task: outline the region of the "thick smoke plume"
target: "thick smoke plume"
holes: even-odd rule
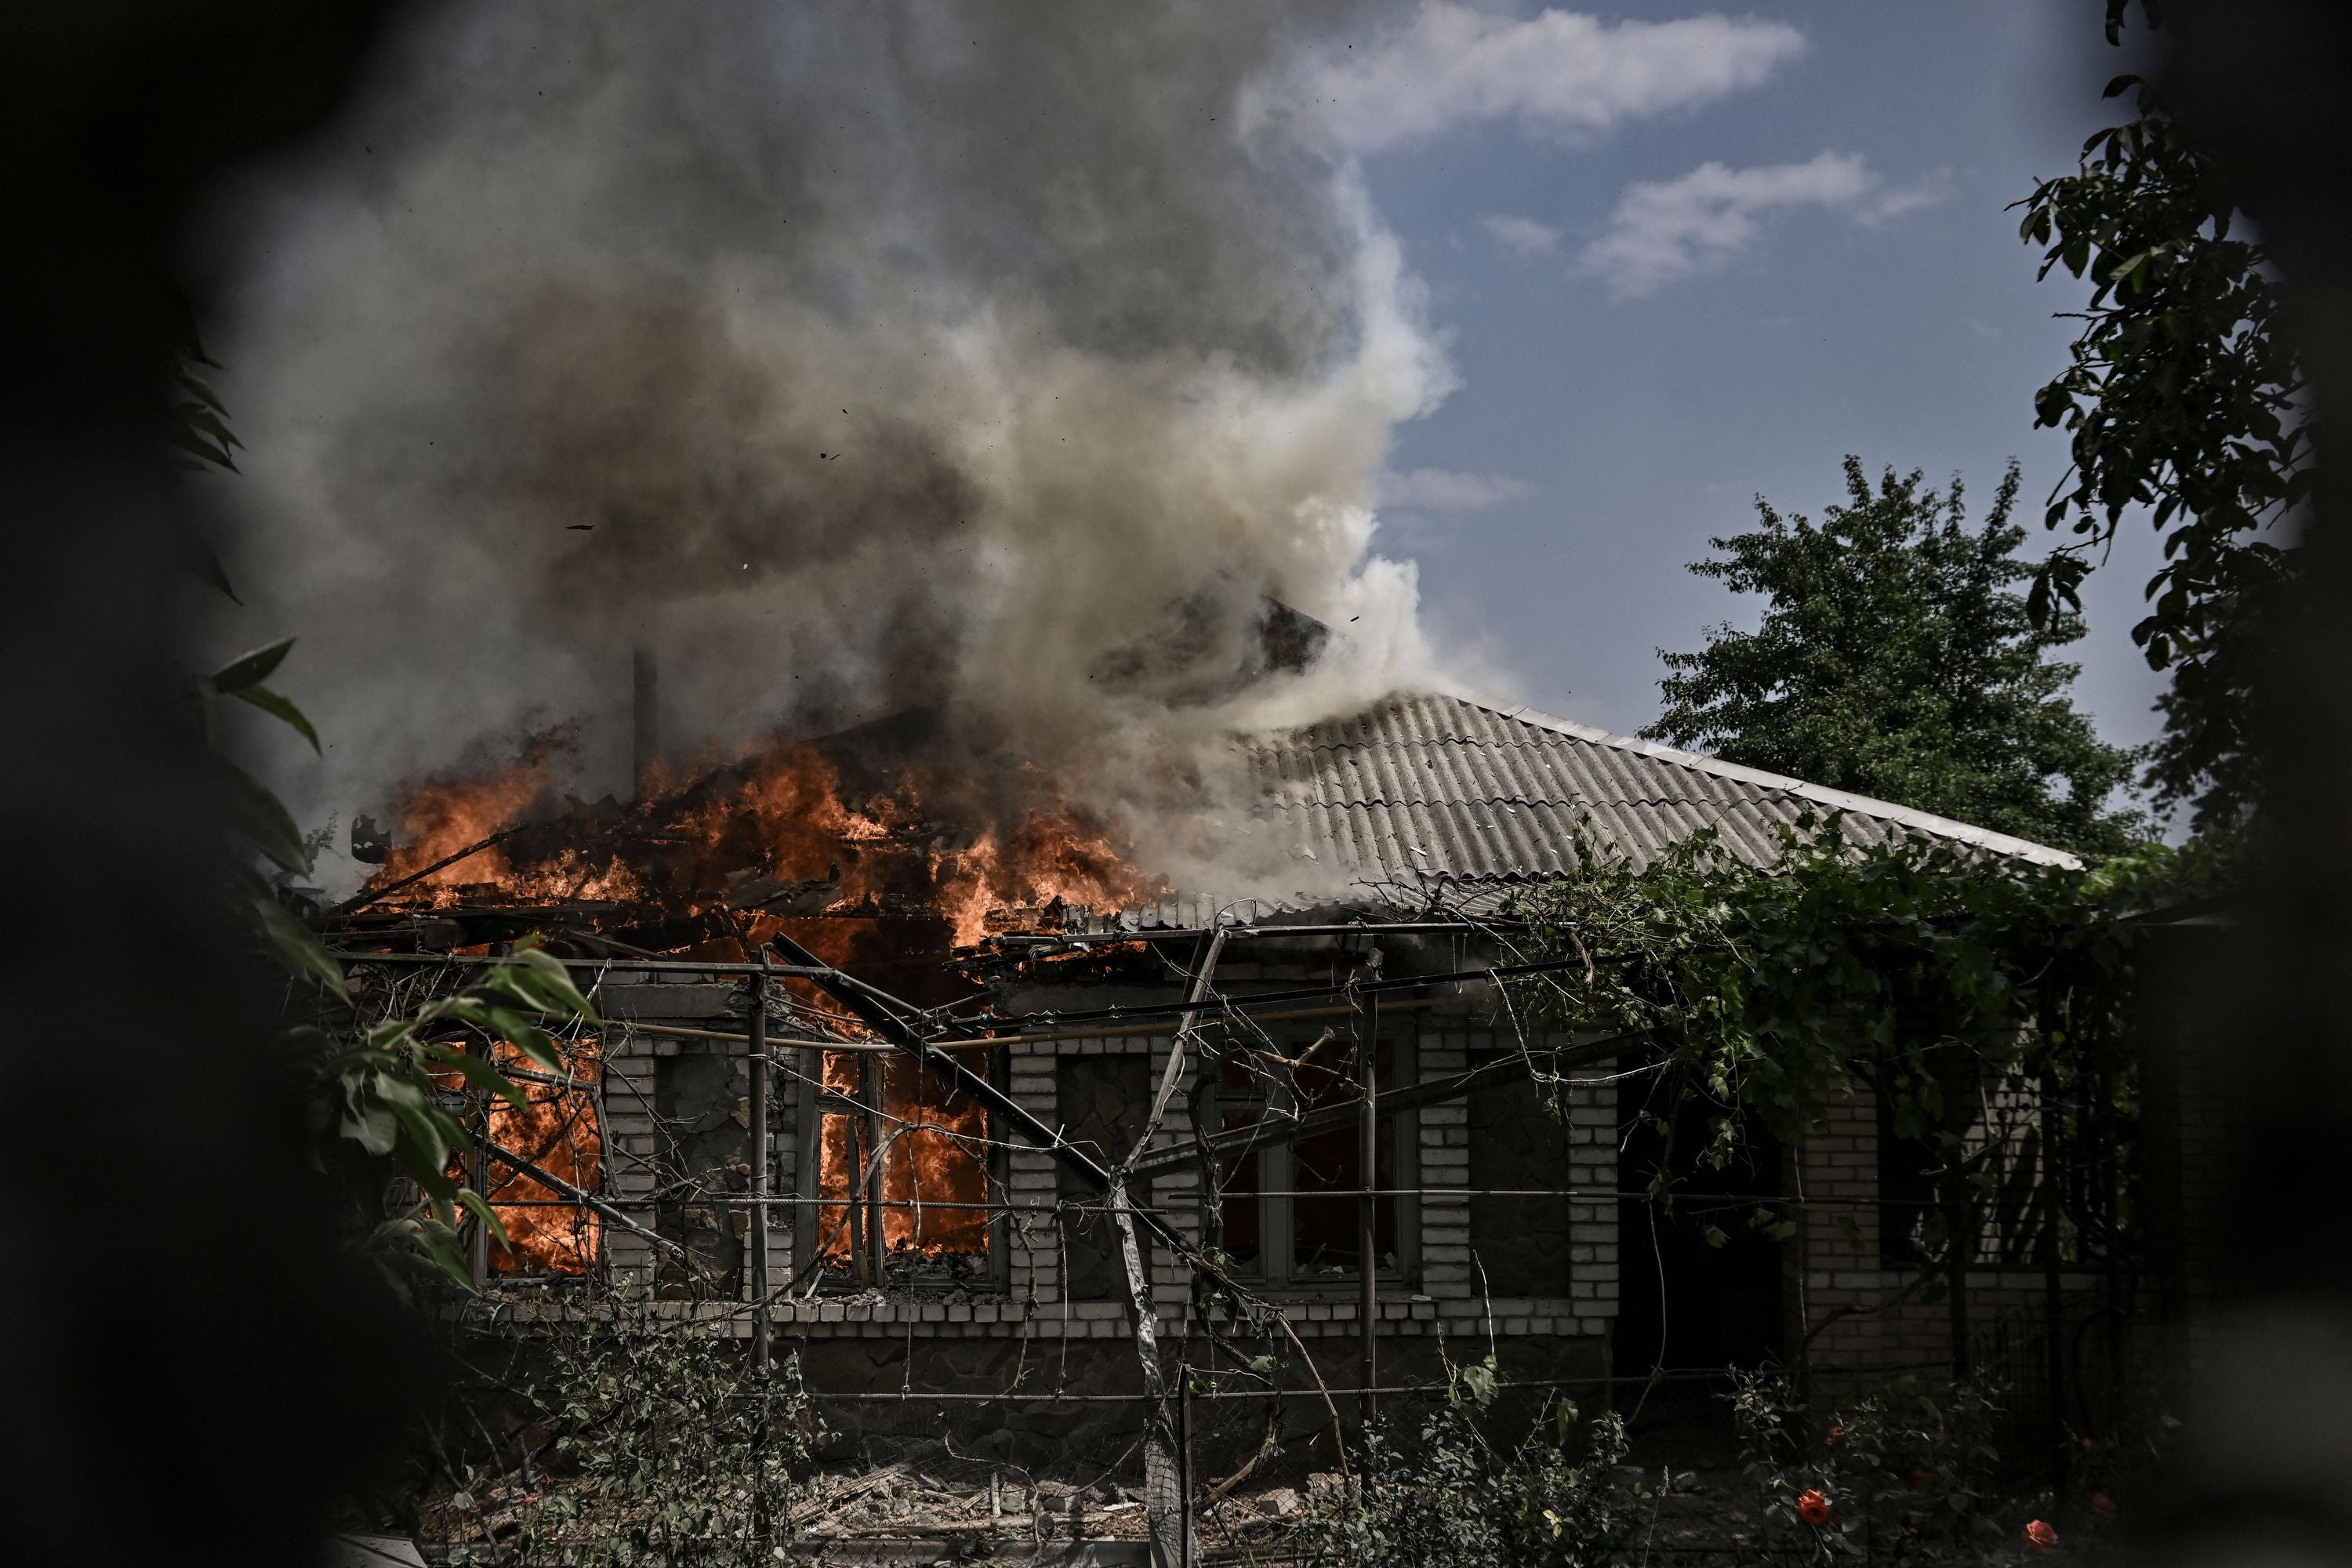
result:
[[[1285,112],[1279,82],[1363,19],[1360,6],[860,3],[842,5],[448,7],[405,41],[362,116],[245,201],[273,238],[223,344],[248,452],[242,574],[267,596],[239,625],[301,635],[289,680],[335,742],[323,779],[289,784],[315,821],[539,721],[582,720],[583,790],[625,789],[629,650],[657,649],[670,741],[718,749],[779,730],[808,735],[920,708],[936,711],[941,743],[1019,752],[1115,810],[1196,771],[1231,727],[1312,717],[1422,674],[1412,569],[1370,554],[1372,485],[1393,426],[1443,395],[1446,374],[1392,242],[1306,113]],[[1269,598],[1341,629],[1311,671],[1244,683]]]

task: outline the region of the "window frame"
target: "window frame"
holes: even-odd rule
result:
[[[794,1081],[793,1116],[797,1134],[791,1193],[795,1200],[791,1257],[795,1273],[814,1264],[824,1205],[821,1199],[822,1121],[828,1114],[855,1114],[826,1103],[842,1098],[834,1090],[819,1088],[823,1075],[821,1056],[816,1072]],[[992,1114],[986,1123],[986,1192],[994,1206],[988,1217],[988,1267],[981,1276],[960,1286],[915,1285],[912,1289],[981,1289],[992,1294],[1009,1294],[1012,1286],[1010,1215],[1003,1205],[1009,1199],[1009,1161],[1001,1129]],[[820,1268],[816,1282],[818,1294],[856,1294],[871,1289],[895,1295],[908,1292],[910,1286],[880,1280],[870,1287]],[[1003,1092],[1010,1077],[1010,1050],[999,1045],[986,1051],[986,1072],[990,1083]]]
[[[1143,1046],[1094,1052],[1065,1048],[1052,1058],[1055,1100],[1052,1120],[1058,1133],[1084,1152],[1093,1144],[1091,1156],[1107,1168],[1127,1153],[1126,1147],[1108,1148],[1084,1136],[1063,1099],[1070,1068],[1076,1064],[1118,1062],[1135,1066],[1137,1097],[1131,1107],[1138,1130],[1150,1107],[1169,1042],[1155,1039]],[[1055,1211],[1052,1216],[1058,1298],[1072,1304],[1127,1300],[1122,1264],[1114,1247],[1106,1256],[1106,1268],[1115,1278],[1104,1293],[1079,1295],[1073,1288],[1080,1269],[1075,1261],[1085,1248],[1111,1247],[1111,1237],[1107,1233],[1081,1239],[1062,1205],[1075,1196],[1087,1196],[1069,1190],[1076,1185],[1068,1168],[1056,1162],[1055,1169]],[[1129,1129],[1119,1129],[1121,1138],[1132,1136]]]
[[[1297,1273],[1295,1197],[1263,1195],[1295,1191],[1294,1140],[1257,1145],[1259,1194],[1249,1195],[1258,1205],[1259,1258],[1236,1266],[1237,1274],[1278,1295],[1351,1300],[1361,1289],[1360,1270],[1307,1275]],[[1393,1128],[1396,1237],[1395,1266],[1376,1266],[1375,1284],[1410,1289],[1418,1287],[1421,1261],[1420,1107],[1379,1113]],[[1419,1083],[1418,1031],[1402,1020],[1394,1027],[1383,1026],[1372,1048],[1387,1044],[1391,1052],[1391,1090]],[[1265,1109],[1269,1100],[1263,1094],[1240,1094],[1225,1086],[1219,1076],[1209,1078],[1201,1108],[1211,1127],[1219,1129],[1228,1110]],[[1314,1034],[1295,1026],[1270,1031],[1276,1048],[1292,1056],[1313,1041]]]

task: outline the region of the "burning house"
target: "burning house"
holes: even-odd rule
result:
[[[1319,110],[1362,68],[1359,8],[1179,5],[1105,28],[1025,6],[435,10],[383,92],[272,186],[270,264],[224,355],[247,369],[256,616],[302,634],[300,700],[339,726],[318,773],[274,780],[303,821],[401,778],[386,825],[354,825],[367,882],[320,916],[361,988],[424,988],[528,935],[570,963],[602,1020],[518,1107],[488,1108],[479,1169],[512,1245],[475,1235],[476,1271],[515,1289],[614,1289],[794,1346],[814,1391],[928,1424],[899,1394],[959,1394],[995,1426],[1056,1435],[1136,1387],[1135,1334],[1299,1394],[1428,1384],[1443,1342],[1535,1383],[1738,1360],[1800,1346],[1886,1359],[1906,1319],[1860,1309],[1910,1271],[1877,1219],[1714,1250],[1622,1197],[1644,1155],[1617,1043],[1531,1031],[1494,980],[1519,964],[1508,894],[1572,867],[1583,840],[1641,862],[1701,827],[1759,863],[1802,813],[1833,808],[1856,842],[1915,832],[2039,861],[2043,847],[1444,691],[1459,682],[1419,624],[1413,563],[1375,551],[1396,427],[1437,407],[1456,376],[1354,154]],[[1878,1187],[1874,1112],[1860,1106],[1816,1148],[1757,1152],[1748,1189]],[[548,729],[546,713],[602,713],[634,647],[675,662],[636,661],[635,724]],[[479,766],[460,761],[472,736],[537,736]]]
[[[1701,827],[1759,865],[1803,814],[1832,812],[1856,844],[1919,833],[2032,861],[2063,859],[2044,847],[1520,710],[1426,693],[1394,696],[1349,717],[1230,740],[1247,797],[1222,823],[1299,874],[1207,897],[1176,889],[1129,860],[1120,828],[1013,767],[982,787],[926,762],[923,722],[909,718],[656,781],[635,804],[574,802],[525,823],[537,763],[410,791],[374,885],[331,919],[357,973],[388,982],[540,932],[572,963],[604,1022],[577,1049],[574,1083],[536,1086],[528,1110],[494,1111],[483,1181],[515,1245],[477,1247],[486,1279],[636,1292],[793,1345],[812,1388],[831,1395],[1017,1395],[985,1415],[990,1428],[1058,1435],[1137,1377],[1120,1238],[1102,1176],[1118,1175],[1136,1215],[1158,1338],[1200,1365],[1278,1352],[1293,1391],[1426,1384],[1445,1345],[1536,1384],[1752,1362],[1798,1349],[1858,1371],[1903,1363],[1940,1331],[1936,1314],[1868,1310],[1916,1275],[1881,1196],[1889,1166],[1872,1108],[1856,1103],[1802,1149],[1769,1149],[1710,1180],[1734,1198],[1800,1191],[1853,1210],[1810,1209],[1796,1237],[1703,1244],[1704,1214],[1659,1216],[1643,1201],[1643,1078],[1619,1072],[1622,1042],[1528,1031],[1493,980],[1522,963],[1506,906],[1512,891],[1572,869],[1580,840],[1641,861]],[[1199,1289],[1205,1265],[1281,1320],[1242,1321]],[[1990,1296],[2039,1286],[1994,1247],[1978,1258]],[[918,1405],[857,1418],[935,1420]]]

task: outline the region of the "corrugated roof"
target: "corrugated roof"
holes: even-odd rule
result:
[[[1117,911],[1073,911],[1073,930],[1195,930],[1220,923],[1250,925],[1346,905],[1425,908],[1434,897],[1465,912],[1493,909],[1517,885],[1573,869],[1578,826],[1589,839],[1645,867],[1667,846],[1712,826],[1723,846],[1753,866],[1779,858],[1781,828],[1836,810],[1847,840],[1869,847],[1910,833],[1941,838],[2034,864],[2079,866],[2069,852],[1930,814],[1620,735],[1522,707],[1499,707],[1454,694],[1395,695],[1348,717],[1235,739],[1256,789],[1249,813],[1278,839],[1314,890],[1258,886],[1242,899],[1190,893]]]
[[[1780,854],[1779,830],[1809,811],[1843,810],[1845,835],[1860,847],[1912,832],[1969,844],[1993,853],[2041,864],[2077,865],[2064,851],[1935,816],[1615,734],[1524,708],[1502,709],[1450,694],[1392,696],[1356,715],[1238,741],[1261,795],[1255,814],[1289,834],[1294,854],[1374,888],[1409,895],[1442,884],[1494,889],[1572,868],[1575,828],[1644,866],[1667,845],[1712,826],[1727,847],[1751,864],[1767,864]]]

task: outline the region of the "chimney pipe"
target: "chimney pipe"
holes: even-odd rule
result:
[[[633,776],[635,797],[642,802],[650,794],[652,771],[660,752],[656,663],[651,648],[641,646],[633,650]]]

